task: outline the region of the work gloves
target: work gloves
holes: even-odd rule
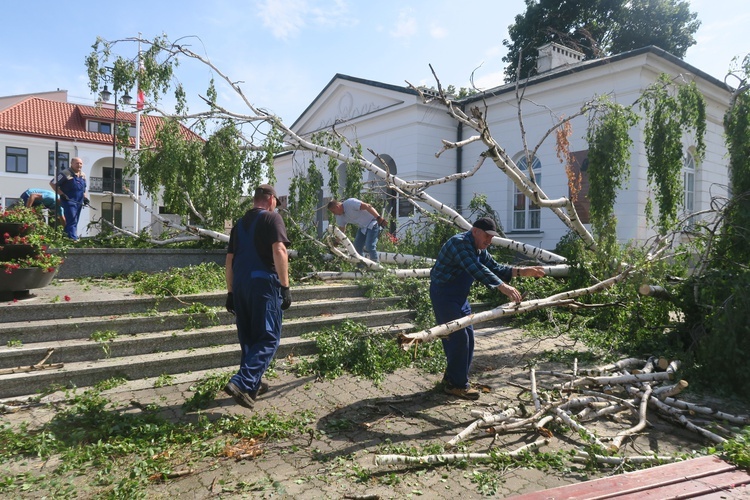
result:
[[[83,200],[83,204],[84,206],[88,206],[90,203],[90,202],[89,198],[84,197]]]
[[[381,227],[385,228],[387,226],[387,222],[383,217],[379,216],[376,217],[377,224]]]
[[[282,300],[281,309],[284,310],[288,309],[292,303],[292,298],[290,288],[282,286],[281,289]]]
[[[227,311],[232,314],[235,315],[234,306],[233,294],[232,292],[228,292],[227,294],[225,306]]]
[[[69,201],[69,197],[64,193],[60,193],[60,198],[65,201]]]

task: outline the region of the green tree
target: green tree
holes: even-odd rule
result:
[[[598,255],[605,260],[612,254],[617,243],[616,230],[617,220],[614,211],[614,207],[618,191],[623,188],[629,177],[631,150],[633,142],[629,135],[629,130],[637,123],[637,116],[628,108],[605,100],[590,113],[587,133],[590,189],[589,193],[591,220],[600,251]]]
[[[696,43],[694,36],[700,25],[696,13],[690,12],[687,0],[526,0],[526,11],[516,16],[514,24],[509,26],[509,39],[502,42],[509,50],[503,61],[507,63],[505,73],[507,82],[515,81],[520,56],[520,79],[535,75],[538,48],[547,43],[555,42],[583,53],[586,59],[592,59],[653,45],[657,46],[680,58],[684,56],[688,48]]]
[[[706,103],[694,82],[684,85],[675,85],[668,75],[661,75],[658,81],[647,89],[641,97],[641,107],[646,113],[645,141],[648,164],[648,178],[650,185],[655,188],[654,198],[658,206],[658,226],[662,235],[672,228],[677,221],[678,210],[683,202],[683,184],[681,174],[685,149],[682,142],[683,135],[694,131],[696,144],[695,155],[698,162],[702,161],[705,153]],[[649,198],[646,209],[648,214],[652,213],[651,200]]]
[[[723,220],[717,239],[709,241],[706,261],[682,288],[681,299],[686,316],[682,333],[695,354],[695,364],[700,379],[714,390],[734,392],[750,398],[750,373],[747,369],[747,356],[750,351],[750,296],[747,292],[750,287],[750,88],[750,54],[744,58],[738,77],[740,82],[724,119],[725,134],[729,158],[730,198],[723,212]]]
[[[211,110],[192,117],[187,116],[186,96],[183,87],[174,77],[174,69],[179,65],[178,56],[185,55],[179,47],[170,43],[164,35],[151,40],[138,58],[127,58],[111,53],[116,42],[109,42],[99,38],[92,46],[92,51],[86,59],[90,88],[96,93],[103,75],[107,77],[115,89],[122,91],[134,88],[135,84],[148,95],[150,107],[155,107],[168,92],[172,92],[175,103],[174,113],[164,117],[151,144],[141,144],[141,151],[131,152],[127,127],[118,127],[118,144],[128,157],[130,173],[137,172],[140,176],[145,192],[162,202],[168,212],[181,215],[204,228],[223,232],[226,222],[236,220],[250,202],[243,197],[248,189],[266,180],[274,182],[273,157],[278,152],[282,135],[271,118],[262,130],[250,123],[223,115],[215,103],[217,95],[213,77],[209,82],[204,99]],[[245,128],[250,129],[251,134],[262,134],[263,140],[255,144],[245,136]]]
[[[168,212],[191,217],[197,223],[206,228],[223,232],[225,222],[237,219],[246,208],[247,201],[242,198],[246,186],[258,185],[269,173],[269,168],[264,162],[264,155],[252,153],[243,148],[240,131],[233,123],[226,121],[205,141],[196,136],[186,136],[185,130],[176,119],[165,119],[158,131],[153,146],[143,150],[138,157],[138,169],[145,191],[153,198],[161,197]]]

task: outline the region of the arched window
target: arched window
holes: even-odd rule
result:
[[[513,211],[513,219],[512,224],[513,230],[539,230],[541,226],[540,224],[541,214],[540,207],[532,202],[514,184]],[[538,158],[534,157],[532,162],[532,166],[537,185],[542,186],[542,165]],[[523,171],[527,171],[527,160],[525,154],[515,162],[519,169]]]

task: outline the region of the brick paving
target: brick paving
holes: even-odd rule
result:
[[[478,329],[473,380],[493,388],[478,401],[464,401],[444,394],[436,388],[441,376],[426,374],[415,369],[403,369],[387,376],[379,387],[367,380],[347,375],[334,380],[318,380],[314,377],[297,377],[293,371],[294,359],[278,359],[276,366],[277,377],[269,379],[271,390],[259,399],[253,411],[238,406],[222,392],[201,414],[212,420],[228,414],[250,415],[272,412],[286,417],[302,411],[311,412],[314,432],[267,444],[262,456],[238,461],[228,458],[213,458],[187,465],[195,472],[162,484],[148,485],[148,498],[368,498],[405,498],[468,499],[485,497],[477,480],[487,476],[497,481],[495,497],[502,498],[588,480],[605,473],[590,473],[576,466],[564,471],[510,467],[501,471],[492,471],[485,464],[470,464],[464,469],[455,465],[421,466],[408,465],[374,466],[374,459],[386,446],[423,449],[427,445],[444,444],[474,420],[470,413],[472,409],[498,409],[524,398],[523,391],[512,383],[524,369],[529,356],[542,350],[556,347],[556,340],[534,341],[524,338],[520,331],[504,327]],[[155,404],[165,417],[179,421],[195,420],[197,414],[185,414],[180,406],[193,395],[191,384],[206,374],[197,372],[176,377],[174,385],[154,389],[153,379],[134,381],[104,393],[135,413],[141,405]],[[627,448],[631,454],[653,453],[666,454],[688,453],[701,447],[694,437],[656,420],[648,432],[637,437]],[[518,432],[495,440],[486,433],[466,442],[466,451],[486,452],[493,447],[508,451],[538,439],[533,435]],[[31,428],[41,426],[54,415],[49,406],[37,406],[31,410],[0,416],[0,421],[18,425],[25,421]],[[578,443],[569,436],[557,436],[546,451],[574,448]],[[27,464],[13,466],[40,472],[53,464],[29,460]],[[60,289],[51,289],[50,293],[66,293]],[[475,475],[491,471],[490,476]]]

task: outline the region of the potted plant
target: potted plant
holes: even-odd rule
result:
[[[0,212],[0,294],[12,294],[46,286],[51,282],[63,260],[59,254],[48,252],[46,229],[41,214],[34,209],[25,207],[18,207]]]

